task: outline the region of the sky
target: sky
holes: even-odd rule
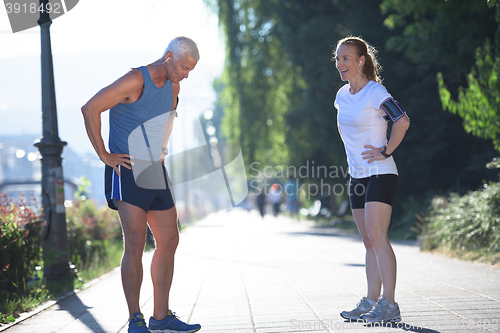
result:
[[[188,119],[195,119],[212,107],[215,97],[212,87],[213,80],[222,72],[225,54],[223,36],[218,24],[217,15],[200,0],[80,0],[76,7],[54,20],[51,26],[51,36],[60,138],[74,150],[81,153],[94,153],[86,134],[80,108],[96,93],[132,68],[151,63],[160,58],[171,39],[181,35],[190,37],[197,43],[201,58],[187,80],[181,81],[180,104],[189,115]],[[17,33],[12,33],[5,6],[0,6],[0,136],[26,134],[41,135],[40,38],[39,26]],[[104,142],[107,142],[107,111],[102,117]]]

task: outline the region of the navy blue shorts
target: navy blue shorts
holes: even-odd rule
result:
[[[105,193],[108,205],[112,209],[117,210],[116,200],[123,201],[138,207],[147,212],[150,210],[167,210],[175,206],[171,192],[168,186],[167,176],[165,168],[158,162],[155,166],[157,171],[159,171],[159,178],[157,174],[156,179],[152,178],[152,182],[157,184],[156,188],[145,186],[138,186],[132,170],[119,166],[120,176],[110,166],[106,165],[105,172]],[[145,184],[143,179],[141,180],[142,173],[136,180],[141,183]]]
[[[365,203],[374,201],[385,203],[392,206],[395,197],[397,186],[398,176],[394,174],[385,174],[381,175],[375,175],[370,177],[357,179],[351,177],[349,191],[350,204],[352,209],[361,209],[365,208]]]

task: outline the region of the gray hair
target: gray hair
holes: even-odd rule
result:
[[[175,55],[181,58],[185,52],[192,57],[197,63],[200,57],[198,49],[196,43],[191,39],[187,37],[181,36],[173,39],[169,44],[163,55],[163,58],[169,50]]]

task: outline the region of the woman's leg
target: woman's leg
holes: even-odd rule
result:
[[[383,296],[392,306],[394,303],[397,265],[395,255],[388,239],[387,234],[392,212],[392,208],[389,204],[373,201],[365,203],[365,225],[369,241],[375,253],[382,282],[383,288]]]
[[[364,245],[366,249],[365,264],[365,269],[367,281],[367,298],[372,301],[377,302],[380,295],[381,288],[382,282],[379,271],[379,267],[377,262],[377,258],[373,247],[369,239],[365,224],[365,209],[352,209],[353,216],[358,229],[363,241]]]

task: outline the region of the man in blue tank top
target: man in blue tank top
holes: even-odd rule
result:
[[[199,54],[196,44],[188,37],[177,37],[170,42],[163,56],[158,60],[146,66],[132,69],[110,85],[102,89],[82,107],[82,111],[88,136],[100,159],[106,164],[105,179],[106,197],[110,208],[118,210],[122,226],[124,239],[124,252],[121,265],[122,283],[129,311],[129,333],[156,332],[197,332],[202,326],[183,323],[169,308],[169,292],[173,277],[174,257],[179,239],[176,208],[168,186],[166,174],[162,164],[170,134],[173,118],[177,105],[180,87],[179,82],[188,77],[190,71],[194,69],[199,59]],[[155,250],[151,265],[151,274],[154,290],[154,311],[147,327],[140,309],[139,297],[143,273],[142,260],[148,223],[155,239]],[[101,113],[110,110],[110,126],[109,151],[106,150],[101,133]]]

